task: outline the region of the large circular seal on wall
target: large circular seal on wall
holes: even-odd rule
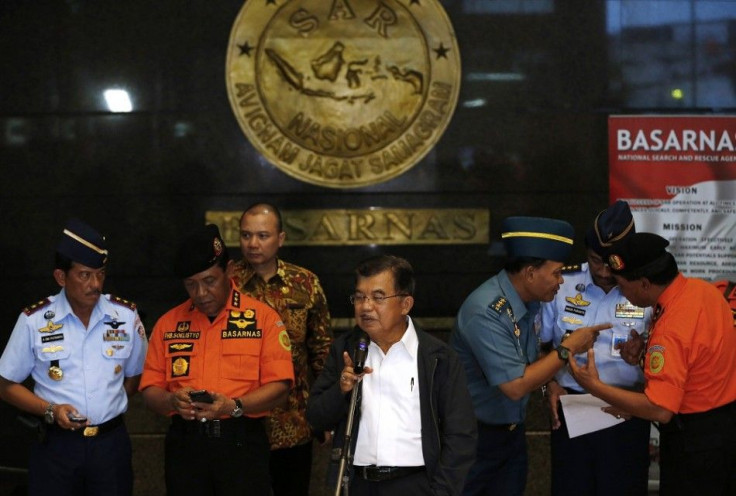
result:
[[[456,107],[460,83],[460,55],[451,22],[437,0],[247,0],[232,27],[227,55],[226,80],[231,106],[243,131],[257,150],[286,174],[309,183],[336,188],[358,187],[386,181],[408,170],[429,152],[444,132]]]

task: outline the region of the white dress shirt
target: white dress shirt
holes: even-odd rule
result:
[[[392,345],[386,354],[374,343],[370,344],[365,366],[373,368],[373,373],[364,375],[362,389],[361,415],[354,459],[355,466],[424,466],[424,460],[422,450],[420,405],[417,362],[418,338],[411,318],[407,317],[408,327],[400,341]]]

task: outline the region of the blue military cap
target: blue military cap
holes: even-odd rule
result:
[[[97,269],[102,267],[107,263],[108,253],[105,237],[87,224],[76,218],[69,219],[63,231],[63,235],[56,248],[56,252],[75,262],[79,263],[88,267]]]
[[[567,222],[555,219],[536,217],[507,217],[502,224],[502,238],[509,256],[513,258],[520,257],[531,257],[562,262],[566,261],[572,248],[574,235],[574,228]]]
[[[634,233],[615,243],[609,251],[608,263],[613,273],[624,276],[636,273],[644,276],[650,273],[656,273],[669,258],[665,248],[669,245],[669,241],[659,235],[652,233],[642,232],[644,233]]]
[[[182,278],[186,278],[197,274],[210,268],[222,259],[228,260],[229,258],[224,242],[216,225],[212,224],[203,226],[199,226],[191,231],[181,243],[177,255],[175,266],[175,271],[178,276]]]
[[[619,200],[601,212],[596,217],[592,225],[588,230],[585,237],[586,245],[599,255],[605,256],[614,243],[621,240],[629,234],[636,232],[634,221],[630,208],[627,202]]]

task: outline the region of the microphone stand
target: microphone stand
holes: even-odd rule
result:
[[[360,381],[357,381],[352,391],[344,438],[344,443],[341,455],[337,480],[334,496],[340,496],[342,487],[344,496],[349,496],[349,488],[350,476],[346,466],[352,463],[353,456],[350,452],[351,448],[352,430]]]

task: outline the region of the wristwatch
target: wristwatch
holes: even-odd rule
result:
[[[53,409],[55,405],[54,403],[49,403],[44,412],[44,421],[48,424],[54,424],[55,422],[55,417]]]
[[[238,398],[233,398],[235,405],[236,405],[234,409],[230,414],[231,417],[236,418],[241,417],[243,414],[243,406],[241,400]]]
[[[567,362],[569,358],[570,354],[570,350],[564,346],[561,345],[556,348],[557,354],[559,359],[565,362]]]

